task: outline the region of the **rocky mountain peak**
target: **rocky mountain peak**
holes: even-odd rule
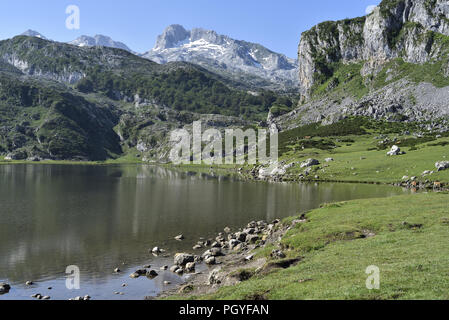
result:
[[[212,72],[217,73],[227,78],[241,82],[254,87],[263,87],[275,90],[289,90],[293,88],[297,88],[298,80],[297,63],[295,59],[290,59],[284,55],[274,52],[258,44],[233,39],[225,35],[221,35],[214,31],[201,28],[195,28],[189,31],[180,25],[171,25],[158,37],[155,47],[142,56],[159,63],[163,64],[176,61],[185,61],[198,64]]]
[[[181,42],[189,38],[191,34],[184,27],[178,24],[174,24],[169,26],[164,30],[162,34],[158,36],[155,48],[153,49],[161,50],[174,47]]]
[[[47,38],[38,32],[30,29],[28,29],[28,30],[22,33],[21,35],[25,36],[36,37],[38,38],[47,40]]]

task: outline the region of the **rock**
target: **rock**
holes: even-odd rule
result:
[[[438,172],[448,169],[449,169],[449,161],[443,161],[439,162],[436,162],[435,167],[436,167]]]
[[[178,268],[180,269],[177,269],[175,273],[179,275],[181,275],[185,272],[184,271],[182,268]]]
[[[169,267],[166,265],[161,267],[160,266],[160,270],[164,270],[162,271],[167,270],[168,270]]]
[[[88,295],[85,295],[84,297],[84,301],[87,301],[91,299],[92,298]]]
[[[164,281],[164,285],[166,285],[166,286],[171,284],[171,282],[169,281]]]
[[[253,260],[254,256],[253,254],[251,255],[250,255],[246,257],[245,258],[246,261],[250,261]]]
[[[243,231],[243,232],[247,234],[248,235],[252,235],[256,233],[258,231],[254,228],[248,228]]]
[[[321,164],[320,163],[318,160],[314,159],[307,159],[307,160],[301,163],[300,168],[305,168],[317,165]]]
[[[147,272],[146,275],[148,277],[153,278],[158,276],[158,274],[155,270],[151,270]]]
[[[257,235],[252,235],[248,237],[247,242],[250,243],[254,244],[255,243],[260,240],[260,237]]]
[[[175,240],[180,241],[184,240],[185,239],[184,234],[183,236],[182,234],[177,236],[176,235]]]
[[[209,250],[211,254],[211,256],[217,257],[220,256],[224,256],[224,255],[221,248],[212,248]]]
[[[152,253],[157,254],[161,253],[161,249],[158,247],[154,247],[151,251]]]
[[[43,295],[42,300],[49,300],[52,298],[49,296],[44,296]]]
[[[240,243],[233,248],[234,251],[238,251],[242,250],[246,248],[246,244],[244,243]]]
[[[178,291],[179,294],[185,294],[193,291],[194,290],[194,286],[191,284],[187,284],[182,286],[181,287]]]
[[[428,170],[427,170],[423,172],[422,175],[422,176],[429,175],[433,174],[435,172]]]
[[[11,287],[9,284],[5,283],[0,283],[0,294],[8,293],[10,291]]]
[[[183,266],[190,262],[194,262],[195,259],[193,255],[185,253],[179,253],[175,255],[174,260],[174,264],[178,265],[179,266]]]
[[[396,145],[393,145],[391,149],[387,154],[389,156],[395,156],[403,154],[405,154],[405,152],[402,152],[400,148]]]
[[[145,269],[150,269],[151,267],[151,265],[149,264],[145,265],[142,267]]]
[[[198,244],[194,246],[193,249],[194,250],[199,250],[203,248],[203,246],[199,244]]]
[[[139,277],[147,274],[147,270],[145,269],[139,269],[137,270],[129,276],[132,278],[137,278]]]
[[[122,271],[118,268],[115,268],[114,271],[115,273],[119,273]]]
[[[221,268],[216,268],[210,273],[208,279],[208,283],[209,285],[220,284],[221,282],[221,281],[219,277],[220,271],[221,273]]]
[[[403,176],[402,179],[404,181],[408,180],[410,178],[407,176]]]
[[[174,273],[176,273],[176,272],[179,268],[179,266],[177,265],[172,265],[174,266],[170,267],[170,271]]]
[[[231,229],[229,227],[225,227],[224,230],[224,232],[229,234],[230,232],[231,234]]]
[[[187,263],[185,269],[186,272],[190,273],[195,271],[195,266],[196,266],[195,262],[189,262],[191,263]]]
[[[211,247],[214,248],[221,248],[221,244],[217,242],[213,242],[215,243],[212,243]]]
[[[25,284],[28,286],[30,286],[34,284],[32,281],[27,281]]]
[[[241,242],[245,242],[246,240],[247,234],[244,232],[238,232],[240,233],[236,233],[236,239]]]
[[[229,242],[229,247],[232,249],[241,243],[240,241],[235,239],[231,239]]]
[[[209,257],[205,259],[205,263],[208,265],[215,265],[216,263],[216,258],[212,256]]]
[[[335,160],[332,158],[327,158],[326,157],[325,162],[332,162]]]
[[[281,250],[275,249],[274,249],[271,254],[271,257],[274,258],[282,259],[286,257],[286,256]]]

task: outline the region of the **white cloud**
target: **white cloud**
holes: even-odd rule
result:
[[[365,12],[367,15],[371,14],[377,6],[375,5],[370,5],[366,8]]]

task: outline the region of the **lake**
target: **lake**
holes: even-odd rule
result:
[[[21,165],[0,165],[0,280],[10,283],[13,289],[7,294],[1,295],[0,299],[31,299],[31,295],[37,293],[50,296],[54,299],[67,299],[88,294],[94,299],[142,299],[146,296],[155,296],[164,289],[164,281],[170,281],[173,286],[183,282],[183,278],[168,272],[159,272],[160,266],[172,264],[174,253],[182,251],[192,252],[192,246],[201,238],[213,237],[225,227],[239,228],[254,220],[271,220],[291,216],[318,207],[323,203],[363,198],[392,196],[410,192],[400,188],[378,185],[323,183],[271,183],[242,181],[235,177],[219,175],[212,172],[208,174],[176,171],[149,165],[116,165],[102,166],[25,164]],[[80,290],[67,290],[65,268],[70,265],[78,266],[81,273]],[[129,274],[143,264],[150,264],[161,274],[152,280],[145,277],[130,279]],[[166,250],[170,257],[155,257],[147,251],[156,245]],[[185,234],[186,240],[180,243],[172,238],[179,234]],[[124,272],[117,274],[112,272],[117,266]],[[25,281],[34,281],[34,285],[26,286]]]

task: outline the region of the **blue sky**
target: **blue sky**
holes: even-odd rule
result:
[[[152,49],[158,35],[170,24],[181,24],[188,29],[199,27],[210,29],[237,39],[260,43],[272,50],[283,53],[291,57],[296,57],[298,45],[301,33],[318,23],[327,20],[335,20],[365,15],[366,8],[370,5],[377,5],[381,0],[128,0],[124,1],[116,0],[41,0],[37,1],[27,0],[0,0],[0,39],[10,38],[29,29],[36,30],[51,39],[59,41],[70,41],[81,35],[105,34],[118,41],[122,41],[135,51],[142,52]],[[80,8],[80,30],[69,30],[65,27],[66,7],[73,4]]]

